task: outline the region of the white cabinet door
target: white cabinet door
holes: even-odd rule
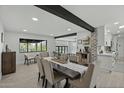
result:
[[[106,35],[105,33],[105,41],[104,44],[105,42],[105,46],[111,46],[112,37],[111,33],[107,33]]]
[[[100,26],[102,27],[98,27],[97,30],[97,46],[111,46],[112,36],[112,35],[109,31],[108,33],[106,28],[105,30],[105,26]]]

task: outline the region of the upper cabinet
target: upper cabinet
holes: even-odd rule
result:
[[[106,29],[105,32],[105,40],[104,38],[105,42],[104,40],[104,46],[111,46],[112,44],[111,45],[112,41],[112,35],[109,30],[110,29]]]
[[[111,46],[112,40],[112,35],[109,29],[106,28],[106,26],[100,26],[102,27],[98,27],[97,30],[97,46]]]

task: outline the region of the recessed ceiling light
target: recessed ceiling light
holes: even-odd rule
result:
[[[24,29],[23,31],[26,32],[28,30]]]
[[[55,34],[50,34],[52,36]]]
[[[38,18],[33,17],[32,20],[34,21],[38,21]]]
[[[119,25],[119,29],[124,28],[124,25],[120,26]]]
[[[118,33],[120,33],[119,29],[117,32]]]
[[[118,22],[113,23],[116,25],[120,23]]]
[[[69,31],[71,31],[71,28],[66,29]]]
[[[109,32],[110,32],[110,30],[106,31]]]

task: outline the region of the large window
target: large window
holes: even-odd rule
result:
[[[32,52],[36,52],[47,51],[47,40],[40,40],[26,39],[20,39],[20,48],[19,49],[21,53]]]
[[[28,52],[36,52],[37,51],[36,48],[36,44],[38,43],[28,43]]]
[[[20,52],[28,52],[27,48],[28,44],[26,40],[20,40]]]
[[[47,51],[47,41],[42,41],[42,51]]]
[[[40,51],[38,52],[42,51],[42,42],[38,42],[37,45],[37,51]]]

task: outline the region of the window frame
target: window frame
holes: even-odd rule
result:
[[[68,53],[68,46],[56,46],[56,48],[57,49],[56,52],[60,53],[60,54],[63,53],[63,51],[64,51],[65,54],[67,52]],[[67,51],[66,51],[66,48],[67,48]],[[64,49],[64,50],[63,49]],[[63,51],[62,51],[63,50]]]
[[[37,52],[37,43],[33,43],[35,44],[36,51],[29,51],[29,41],[28,43],[28,48],[27,49],[29,53],[32,52]]]
[[[43,40],[46,41],[45,47],[46,45],[46,50],[47,52],[47,40]],[[41,44],[42,48],[41,48],[42,52],[44,52],[46,52],[42,50],[44,49],[42,49],[43,47],[43,45],[41,41],[42,46]]]
[[[37,52],[41,52],[42,50],[42,41],[40,44],[40,51],[38,51],[38,43],[36,43],[36,50]]]
[[[26,42],[27,46],[27,50],[26,48],[27,51],[26,52],[22,52],[20,46],[21,46],[19,41],[19,53],[27,53],[28,51],[28,44]]]
[[[47,47],[47,40],[42,40],[30,39],[20,38],[19,41],[19,49],[19,53],[26,53],[39,52],[46,52],[44,51],[42,49],[42,42],[45,41],[46,41],[46,50],[47,52],[48,47],[47,49],[48,45]],[[21,43],[23,43],[23,42],[20,41],[22,40],[23,40],[27,41],[25,42],[24,43],[27,43],[27,48],[27,52],[24,52],[20,51],[21,50],[20,47],[20,43]],[[34,42],[36,47],[36,51],[29,51],[29,45],[28,44],[31,43],[33,40]],[[38,51],[37,49],[37,45],[40,41],[41,42],[40,47],[41,47],[41,51]]]

